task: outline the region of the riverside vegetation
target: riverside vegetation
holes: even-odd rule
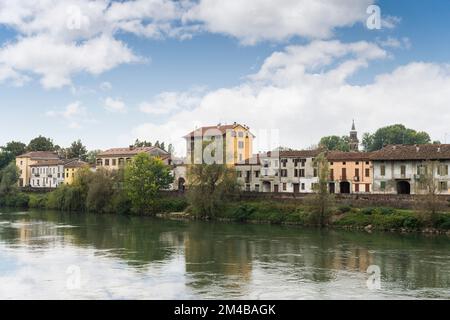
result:
[[[326,159],[322,156],[317,157],[316,164],[319,174],[319,180],[314,193],[301,204],[288,201],[240,200],[240,188],[234,170],[223,165],[192,165],[188,171],[189,189],[186,195],[174,195],[160,190],[168,189],[173,180],[169,168],[160,160],[143,153],[135,157],[124,170],[112,171],[101,169],[93,172],[88,168],[81,170],[78,174],[73,185],[62,185],[52,192],[46,193],[30,193],[22,192],[17,188],[18,173],[14,161],[0,171],[0,206],[23,208],[51,209],[69,212],[84,212],[141,215],[154,215],[163,213],[184,212],[188,218],[279,224],[289,224],[305,226],[351,228],[371,230],[433,230],[446,231],[450,230],[450,215],[445,208],[436,206],[434,194],[414,210],[402,210],[390,208],[359,208],[348,205],[338,205],[327,191],[326,182],[329,173]]]

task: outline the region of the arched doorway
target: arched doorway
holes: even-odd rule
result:
[[[407,181],[398,181],[397,184],[397,193],[401,195],[407,195],[411,194],[411,187],[409,182]]]
[[[185,190],[185,179],[182,177],[181,176],[178,180],[178,190],[182,192],[186,191]]]
[[[343,194],[350,194],[350,182],[346,181],[342,181],[344,182],[340,182],[340,193]]]

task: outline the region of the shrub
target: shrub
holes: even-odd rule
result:
[[[41,209],[46,207],[47,197],[46,195],[37,195],[31,194],[29,197],[28,207],[31,208]]]
[[[421,224],[421,222],[418,218],[410,216],[411,217],[407,217],[404,219],[403,226],[404,228],[413,229],[415,230],[416,229],[420,228]]]
[[[446,230],[450,230],[450,215],[446,214],[447,215],[441,215],[436,223],[436,227],[440,229]]]
[[[395,213],[395,210],[391,208],[387,208],[383,207],[376,210],[378,211],[378,212],[383,215],[391,215]]]
[[[368,207],[370,208],[364,208],[360,210],[361,213],[365,215],[371,215],[376,211],[374,210],[376,209],[372,208]]]
[[[338,212],[343,213],[343,214],[351,211],[352,209],[353,208],[349,205],[342,205],[338,207]]]

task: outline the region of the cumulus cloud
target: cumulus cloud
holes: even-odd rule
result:
[[[74,129],[80,129],[83,123],[88,121],[88,115],[87,110],[80,101],[76,101],[71,103],[65,107],[61,110],[51,110],[46,112],[46,116],[54,118],[61,118],[65,119],[68,123],[69,128]]]
[[[401,123],[414,128],[427,131],[436,139],[442,139],[442,135],[447,132],[450,115],[447,111],[447,104],[450,99],[450,66],[430,63],[412,63],[398,67],[391,72],[378,75],[370,83],[363,85],[356,85],[351,80],[361,69],[367,67],[372,61],[385,59],[390,55],[377,44],[365,42],[345,43],[337,41],[318,41],[304,46],[291,46],[268,57],[256,74],[250,76],[239,86],[204,92],[196,107],[178,110],[170,114],[166,123],[161,125],[149,121],[134,128],[130,135],[134,137],[147,137],[151,135],[172,143],[181,155],[185,150],[185,143],[181,137],[199,126],[238,122],[249,125],[257,136],[261,137],[260,132],[278,130],[280,144],[294,148],[305,148],[317,143],[323,135],[334,134],[347,134],[350,129],[352,119],[355,119],[360,133],[371,131],[388,124]],[[181,92],[176,96],[182,96]]]
[[[110,97],[109,97],[105,99],[104,104],[104,108],[108,111],[114,113],[125,113],[127,110],[125,103],[120,99],[114,99]]]
[[[369,5],[373,4],[374,0],[340,0],[336,1],[320,0],[280,0],[276,1],[260,0],[229,0],[225,1],[219,0],[201,0],[183,16],[184,21],[191,21],[200,22],[205,30],[209,32],[226,34],[238,38],[245,44],[253,44],[262,40],[280,41],[295,36],[310,38],[328,38],[332,36],[335,28],[351,26],[358,22],[364,21],[367,17],[366,10]]]
[[[183,110],[187,110],[195,108],[201,101],[202,94],[205,90],[205,88],[195,88],[186,92],[163,92],[159,94],[150,101],[140,103],[139,108],[142,112],[149,114],[157,115],[161,115],[168,114],[175,111]]]

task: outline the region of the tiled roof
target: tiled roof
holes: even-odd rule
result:
[[[316,149],[314,150],[297,150],[281,151],[279,152],[279,156],[281,157],[285,157],[292,158],[290,157],[301,158],[309,158],[316,157],[324,150]]]
[[[75,160],[70,162],[65,165],[65,168],[79,168],[87,166],[89,166],[89,164],[83,161],[77,160]]]
[[[29,158],[33,160],[38,160],[43,159],[41,160],[48,159],[59,159],[59,158],[58,154],[54,152],[38,151],[32,151],[34,152],[29,152],[19,156],[16,158]]]
[[[334,151],[331,151],[327,152],[326,157],[329,161],[362,161],[371,160],[371,153],[367,152],[348,152]]]
[[[203,136],[209,136],[213,135],[211,130],[219,130],[222,134],[222,135],[226,133],[228,129],[229,130],[233,130],[237,127],[242,127],[247,129],[248,130],[249,128],[243,125],[237,124],[233,124],[231,125],[225,125],[207,126],[199,128],[191,132],[185,136],[184,137],[184,138],[188,138],[194,136],[194,134],[198,134],[197,131],[201,132],[202,137]]]
[[[450,159],[450,144],[427,144],[425,145],[393,145],[387,146],[380,150],[373,152],[371,158],[373,160],[378,160],[382,161],[391,160],[443,160]]]
[[[148,153],[154,155],[158,154],[165,155],[167,154],[167,152],[157,147],[153,146],[154,147],[136,147],[130,148],[132,147],[124,148],[115,148],[107,150],[98,154],[97,157],[118,156],[134,156],[140,153]]]
[[[68,162],[66,161],[68,160],[51,159],[49,160],[41,160],[36,163],[37,164],[30,165],[30,167],[35,167],[48,166],[52,166],[63,165]]]

